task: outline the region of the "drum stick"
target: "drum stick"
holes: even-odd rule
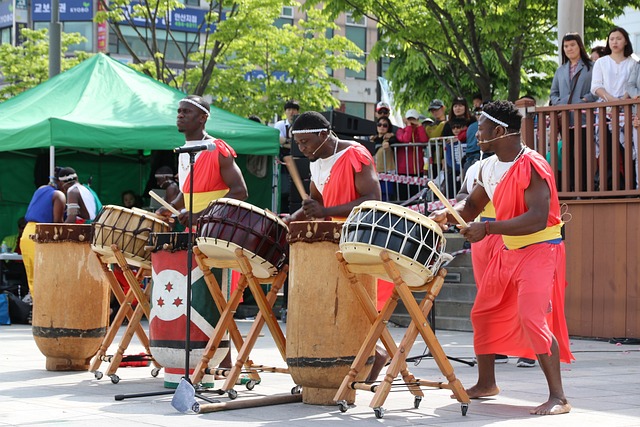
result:
[[[303,200],[309,197],[307,194],[297,168],[293,158],[289,155],[284,157],[284,161],[291,176],[293,182],[300,195]]]
[[[441,192],[437,186],[433,181],[429,181],[428,184],[429,187],[433,192],[440,200],[451,214],[458,222],[458,223],[464,227],[468,227],[467,223],[451,205],[445,196]]]
[[[164,207],[172,213],[177,216],[179,216],[180,212],[172,206],[166,201],[152,190],[149,190],[149,195]]]

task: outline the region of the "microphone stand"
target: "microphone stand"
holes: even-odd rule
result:
[[[198,152],[188,151],[190,165],[189,182],[190,186],[189,191],[188,239],[187,250],[186,306],[185,357],[185,365],[183,381],[181,381],[176,390],[168,390],[156,392],[128,394],[126,395],[116,395],[114,400],[118,401],[130,398],[169,395],[173,394],[175,399],[178,393],[183,400],[192,395],[210,403],[220,403],[220,401],[208,398],[198,393],[191,381],[189,376],[190,366],[190,340],[192,295],[192,286],[191,282],[192,278],[193,256],[193,193],[195,156]],[[179,409],[172,400],[172,405],[182,412],[187,411],[181,409],[192,409],[199,406],[195,401],[192,407],[187,406]],[[220,390],[211,390],[217,394],[225,394]],[[178,402],[179,405],[185,402]]]

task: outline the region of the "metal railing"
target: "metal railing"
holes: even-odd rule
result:
[[[464,179],[463,167],[464,161],[464,144],[460,143],[455,137],[443,137],[433,138],[427,143],[400,143],[392,144],[389,150],[382,150],[380,145],[376,145],[376,164],[384,201],[410,206],[422,212],[429,211],[439,207],[438,200],[428,187],[428,181],[434,181],[449,200],[453,200],[460,189]]]

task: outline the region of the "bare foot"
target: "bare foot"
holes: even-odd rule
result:
[[[483,387],[476,384],[476,385],[466,390],[467,394],[470,399],[475,399],[493,396],[497,395],[501,392],[498,386],[494,384],[495,385],[488,387]],[[456,399],[455,395],[451,395],[451,398]]]
[[[530,411],[530,414],[535,415],[556,415],[560,414],[569,413],[571,409],[571,405],[565,400],[557,398],[550,398],[548,401],[535,408]]]

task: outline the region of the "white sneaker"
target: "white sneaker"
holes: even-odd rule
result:
[[[495,364],[501,364],[508,363],[508,357],[507,355],[497,354],[495,356]]]
[[[531,367],[535,367],[536,361],[535,359],[523,358],[519,358],[516,365],[518,367],[525,367],[523,368]]]

